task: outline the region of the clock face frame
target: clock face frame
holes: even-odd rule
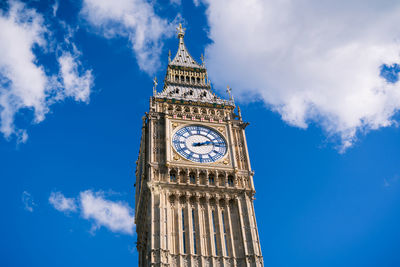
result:
[[[217,161],[225,156],[227,152],[227,143],[225,139],[219,132],[212,128],[206,126],[200,125],[187,125],[177,130],[173,135],[172,140],[172,144],[177,153],[186,159],[193,162],[202,163],[212,163]]]

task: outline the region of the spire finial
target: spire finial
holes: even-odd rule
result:
[[[168,62],[171,63],[171,50],[169,50],[168,57]]]
[[[227,85],[227,90],[226,91],[228,94],[229,95],[229,99],[232,100],[232,96],[231,93],[232,89],[228,86]]]
[[[204,63],[204,57],[202,52],[201,56],[202,66],[206,65]]]
[[[185,31],[186,29],[182,27],[182,25],[180,22],[179,25],[176,29],[177,29],[178,38],[183,38],[185,33]]]
[[[157,93],[157,86],[158,84],[157,77],[154,77],[153,84],[153,91],[154,97]]]

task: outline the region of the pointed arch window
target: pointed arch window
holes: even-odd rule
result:
[[[170,182],[176,182],[176,175],[175,171],[171,171],[170,174]]]
[[[214,175],[212,174],[210,174],[209,177],[209,183],[210,185],[214,185],[215,181]]]
[[[196,178],[194,173],[192,171],[189,175],[189,179],[191,184],[195,184],[196,182]]]
[[[233,176],[228,176],[228,185],[231,187],[235,186],[234,185],[234,181]]]

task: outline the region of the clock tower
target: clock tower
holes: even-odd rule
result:
[[[149,266],[263,266],[263,262],[253,202],[255,191],[253,181],[254,173],[251,168],[245,134],[245,129],[248,124],[242,120],[240,109],[235,110],[235,104],[228,87],[229,99],[225,100],[213,93],[202,57],[202,64],[197,63],[190,55],[184,43],[184,30],[180,24],[178,30],[179,47],[173,60],[170,56],[162,92],[157,92],[157,80],[154,81],[153,95],[150,100],[150,108],[143,118],[142,133],[136,171],[135,218],[140,267]]]

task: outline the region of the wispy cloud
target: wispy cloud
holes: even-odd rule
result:
[[[90,90],[93,85],[93,79],[90,70],[85,70],[79,60],[80,54],[71,40],[70,31],[61,43],[55,40],[55,35],[49,27],[49,23],[45,21],[44,17],[35,10],[29,8],[17,1],[10,1],[9,11],[0,11],[0,132],[7,138],[16,136],[18,142],[26,142],[28,135],[25,129],[19,129],[15,124],[15,115],[22,110],[32,110],[34,117],[34,122],[38,123],[44,120],[46,115],[50,110],[51,105],[68,97],[78,101],[88,102]],[[54,71],[53,66],[41,64],[38,55],[41,53],[48,54],[57,59],[59,71]],[[54,43],[58,44],[56,48],[51,47]]]
[[[385,188],[389,188],[393,186],[394,184],[398,183],[399,179],[400,181],[400,176],[396,174],[396,175],[393,176],[389,178],[384,178],[384,186]]]
[[[400,110],[400,82],[394,83],[387,80],[381,73],[382,66],[392,66],[400,61],[400,27],[400,2],[375,0],[361,1],[297,1],[293,0],[279,1],[205,0],[211,43],[206,50],[209,73],[214,83],[223,88],[228,84],[232,86],[236,95],[249,101],[260,99],[264,101],[267,107],[279,113],[284,121],[291,125],[305,129],[311,124],[316,124],[322,127],[330,139],[335,140],[339,139],[341,152],[353,145],[358,135],[373,130],[397,124],[394,115]]]
[[[76,202],[74,198],[67,198],[60,192],[52,192],[50,195],[49,199],[49,203],[57,210],[63,212],[74,212],[78,209],[77,208]]]
[[[32,212],[34,211],[34,207],[37,206],[33,199],[33,198],[29,192],[25,191],[23,191],[22,196],[21,198],[24,206],[24,209],[30,212]]]
[[[113,232],[131,235],[134,233],[134,226],[135,228],[133,211],[128,204],[120,201],[112,201],[106,198],[106,194],[102,191],[93,192],[92,190],[88,190],[80,192],[79,196],[75,198],[67,198],[60,192],[53,192],[50,194],[49,201],[52,206],[59,211],[66,213],[67,212],[76,212],[80,211],[81,217],[88,220],[93,223],[92,228],[93,232],[101,227],[105,227]]]
[[[82,16],[102,35],[107,38],[120,37],[122,36],[128,38],[140,68],[149,74],[153,74],[160,66],[160,56],[162,49],[162,40],[173,35],[175,25],[160,17],[155,12],[152,3],[144,0],[131,1],[123,0],[115,0],[111,1],[105,0],[101,1],[93,0],[84,0],[81,12]]]

